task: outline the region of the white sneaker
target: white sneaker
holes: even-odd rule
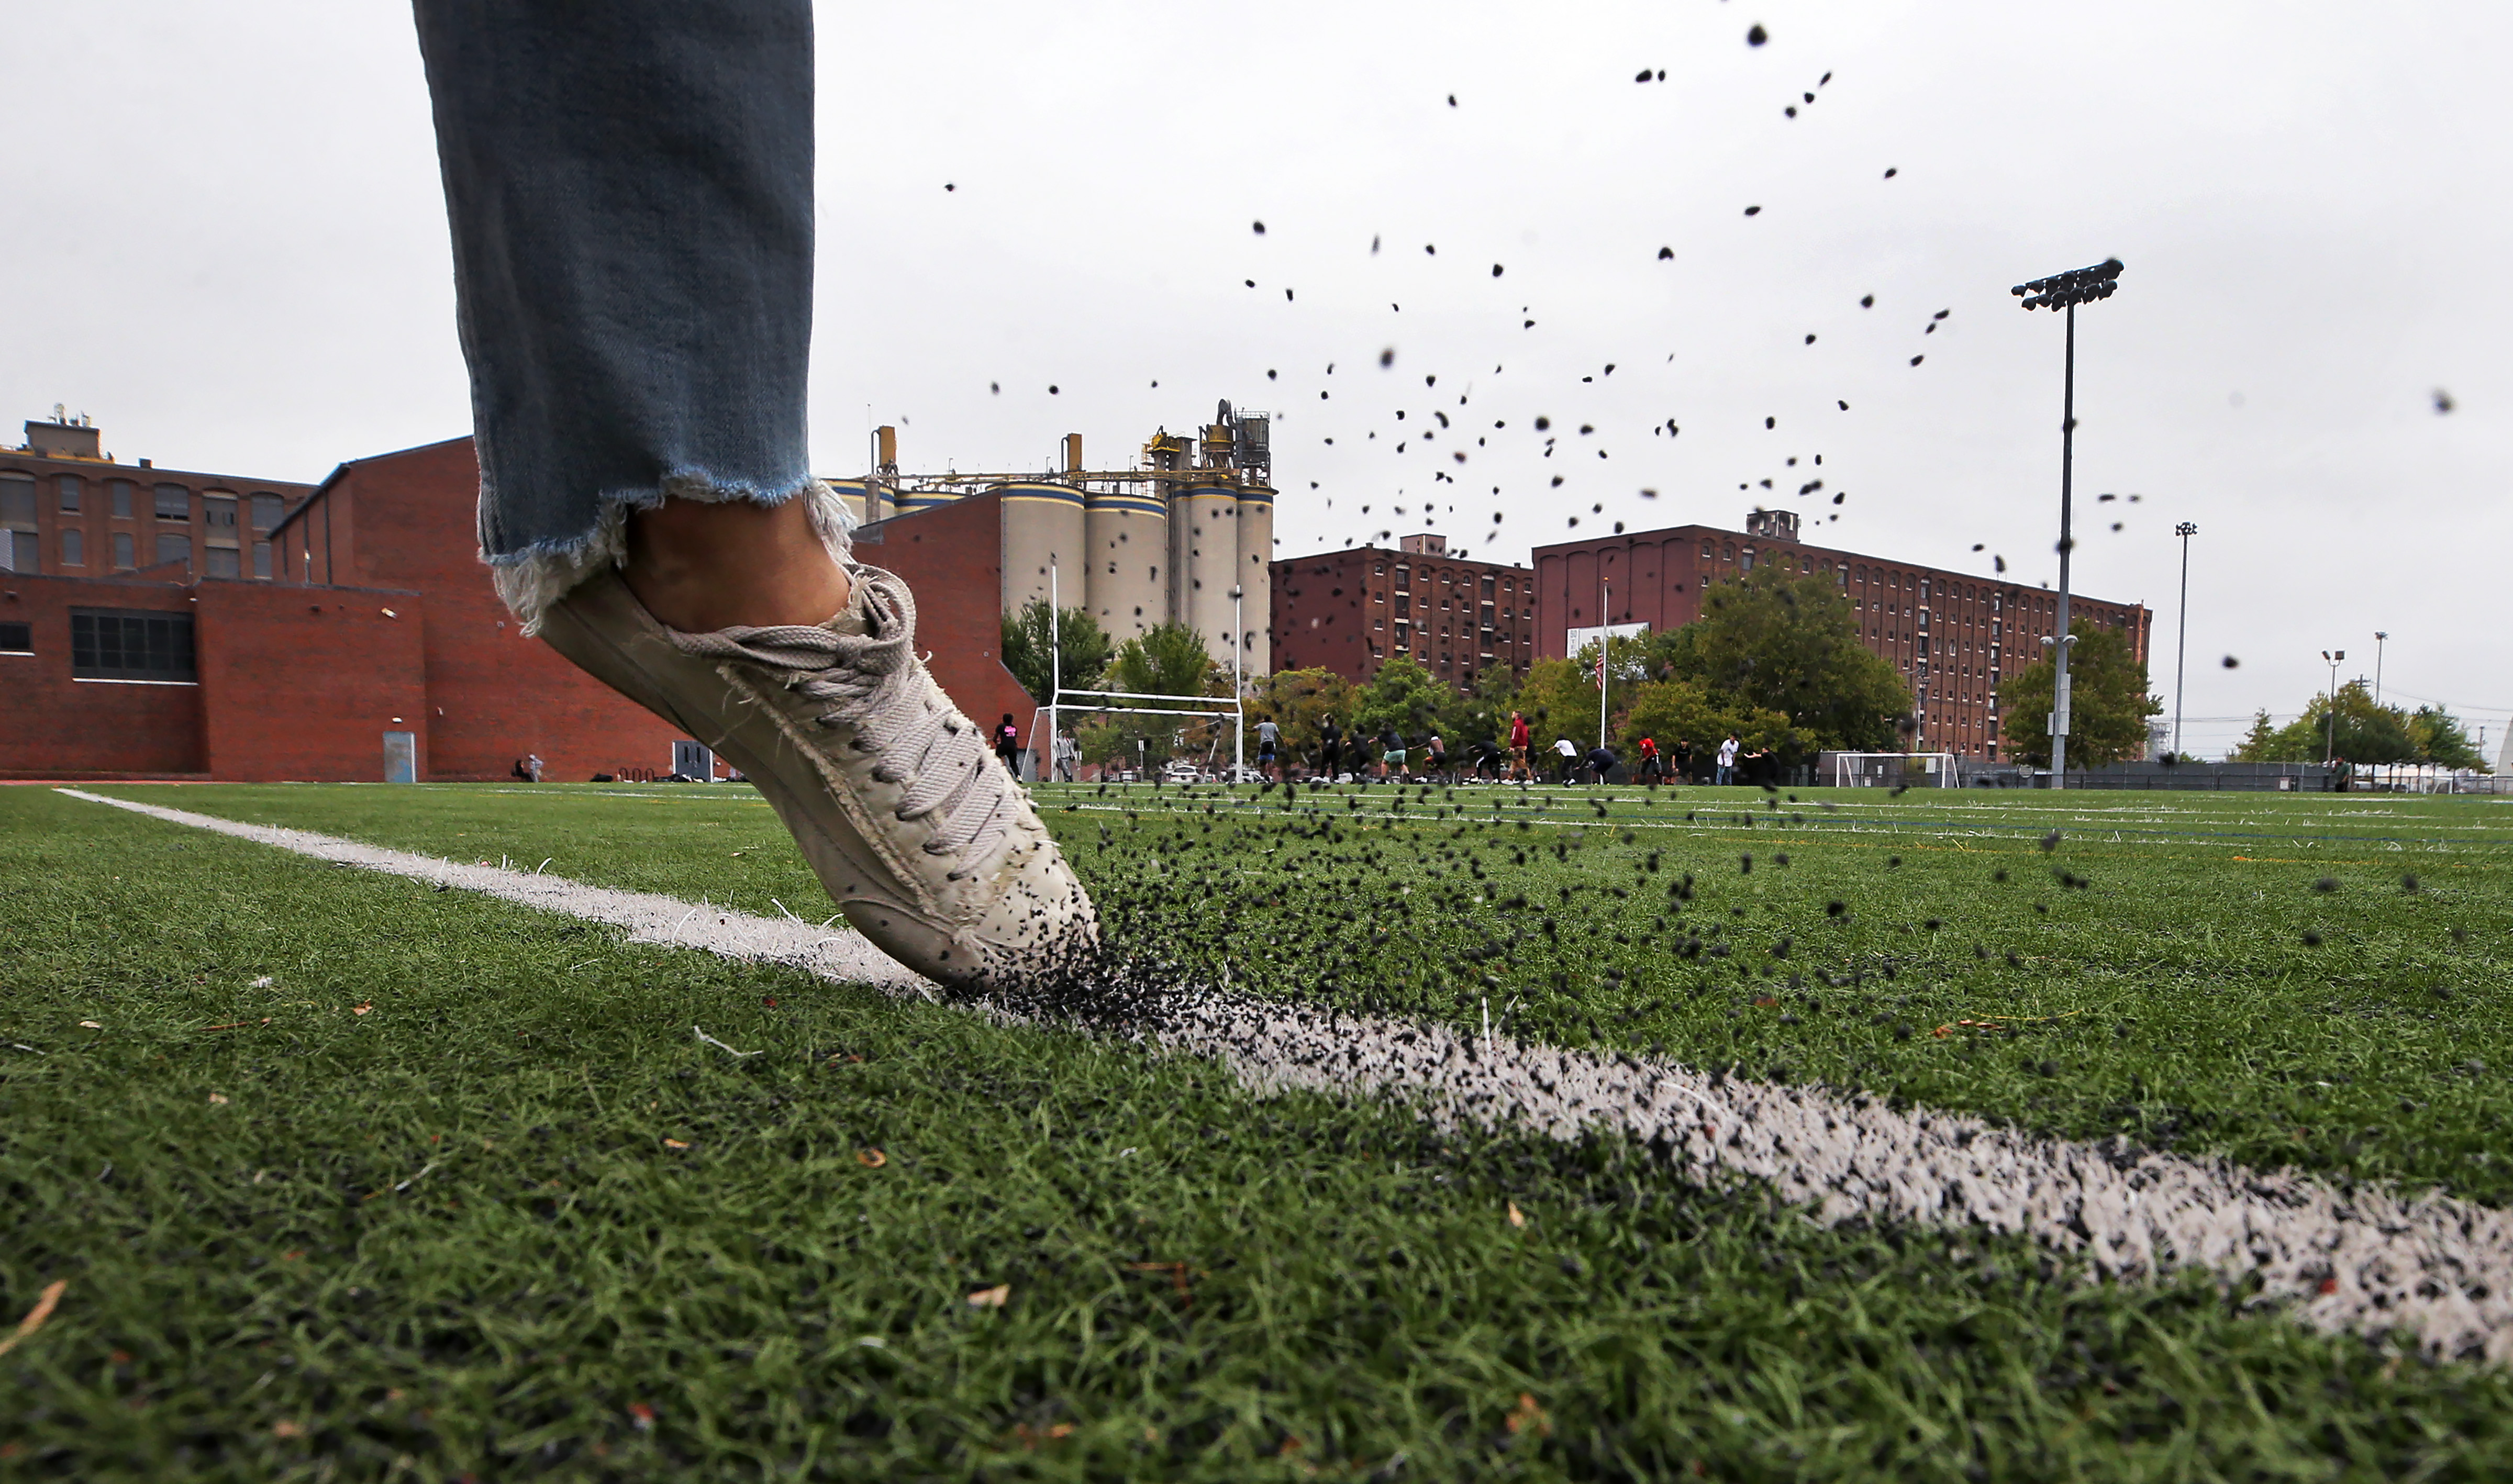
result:
[[[774,807],[845,917],[885,952],[932,979],[966,989],[998,990],[1044,983],[1082,968],[1097,943],[1093,903],[1017,782],[992,755],[984,732],[953,706],[914,651],[915,606],[906,584],[890,572],[850,564],[853,594],[848,610],[820,626],[743,627],[686,634],[657,622],[614,570],[605,567],[545,610],[540,635],[576,664],[705,743],[741,772]]]

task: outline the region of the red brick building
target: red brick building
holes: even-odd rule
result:
[[[541,757],[547,780],[580,782],[598,773],[631,777],[665,776],[707,766],[693,762],[693,742],[674,728],[583,674],[538,640],[524,638],[479,561],[475,509],[479,474],[471,440],[465,437],[344,462],[272,532],[277,582],[358,592],[400,590],[420,595],[415,679],[425,697],[420,715],[410,719],[419,778],[434,781],[504,779],[530,754]],[[373,747],[372,740],[345,734],[338,739],[344,778],[378,778],[372,769],[344,770]]]
[[[1357,684],[1367,683],[1388,657],[1405,652],[1462,692],[1487,666],[1501,665],[1521,676],[1536,656],[1535,575],[1528,570],[1450,555],[1440,535],[1402,537],[1399,550],[1365,547],[1271,562],[1272,609],[1270,651],[1276,669],[1324,667]]]
[[[505,780],[528,754],[541,757],[547,780],[664,776],[714,765],[696,743],[522,634],[476,558],[477,463],[467,437],[341,463],[319,487],[123,466],[102,456],[92,427],[30,423],[28,447],[0,458],[0,778],[168,777],[234,781]],[[1013,710],[1027,728],[1028,704],[1000,662],[998,501],[982,498],[918,518],[904,541],[875,526],[864,533],[866,559],[900,570],[918,590],[921,641],[945,688],[981,723]],[[135,571],[119,560],[166,555]]]
[[[1029,746],[1035,702],[1001,662],[1006,507],[1005,492],[990,491],[858,527],[854,536],[856,557],[861,562],[896,573],[907,582],[917,602],[917,649],[928,654],[930,669],[960,710],[986,729],[1006,713],[1014,716],[1024,746]]]
[[[1605,623],[1645,623],[1655,630],[1679,626],[1698,619],[1705,586],[1776,561],[1807,576],[1827,576],[1849,597],[1863,641],[1906,675],[1920,721],[1919,748],[1991,759],[2001,756],[2001,718],[1995,695],[2002,668],[2033,663],[2055,629],[2056,594],[2045,589],[1801,542],[1793,512],[1754,511],[1743,532],[1693,525],[1547,545],[1534,551],[1536,657],[1567,658],[1569,632]],[[2141,665],[2148,654],[2152,617],[2144,606],[2071,594],[2072,617],[2123,632]]]

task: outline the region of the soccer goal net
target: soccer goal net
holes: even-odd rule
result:
[[[1829,752],[1822,755],[1818,773],[1822,784],[1842,787],[1960,786],[1954,754],[1947,752]]]

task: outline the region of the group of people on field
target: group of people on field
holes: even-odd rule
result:
[[[1347,732],[1332,714],[1321,721],[1317,748],[1297,761],[1289,756],[1280,726],[1270,718],[1256,723],[1256,766],[1268,780],[1290,779],[1296,764],[1310,778],[1395,781],[1417,778],[1446,782],[1480,779],[1536,782],[1540,764],[1557,783],[1605,782],[1624,760],[1603,743],[1584,750],[1567,738],[1557,738],[1539,758],[1528,718],[1512,710],[1503,740],[1475,739],[1455,749],[1435,727],[1409,737],[1390,722],[1372,733],[1359,729]],[[1761,760],[1766,753],[1742,754],[1740,741],[1731,734],[1718,744],[1707,777],[1695,780],[1690,743],[1673,742],[1671,758],[1649,735],[1638,739],[1630,782],[1646,784],[1699,781],[1725,784],[1740,782],[1745,759]]]
[[[1345,731],[1332,714],[1321,721],[1319,746],[1307,762],[1307,777],[1388,781],[1421,778],[1453,782],[1467,778],[1536,782],[1536,766],[1532,728],[1523,713],[1511,711],[1504,742],[1478,739],[1455,752],[1435,728],[1410,738],[1389,722],[1373,734]],[[1740,741],[1732,732],[1716,746],[1708,779],[1694,781],[1690,743],[1674,742],[1672,759],[1650,735],[1638,738],[1630,782],[1643,785],[1704,780],[1722,786],[1744,781],[1743,767],[1768,757],[1767,753],[1742,754]],[[1602,742],[1583,751],[1568,738],[1557,738],[1546,751],[1553,782],[1605,783],[1623,759]],[[1281,781],[1290,777],[1281,726],[1269,717],[1256,723],[1256,768],[1268,780]],[[992,733],[993,751],[1015,778],[1020,777],[1020,736],[1013,715],[1007,712]],[[1056,736],[1050,775],[1060,782],[1073,782],[1080,757],[1070,734]]]

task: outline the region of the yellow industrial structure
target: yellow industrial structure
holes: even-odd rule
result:
[[[871,473],[828,481],[862,522],[890,521],[990,492],[1002,496],[1002,608],[1009,613],[1050,595],[1052,568],[1061,606],[1086,610],[1119,643],[1165,622],[1188,622],[1203,634],[1217,662],[1231,664],[1234,648],[1245,675],[1269,672],[1273,507],[1268,414],[1235,412],[1226,400],[1198,437],[1156,431],[1130,469],[1088,470],[1079,432],[1064,436],[1060,469],[1043,473],[899,473],[895,427],[876,429]]]

